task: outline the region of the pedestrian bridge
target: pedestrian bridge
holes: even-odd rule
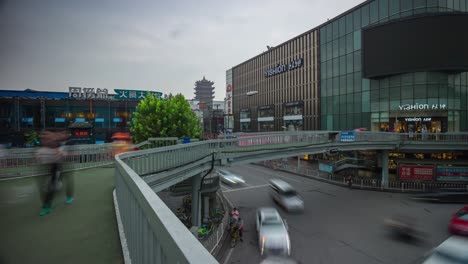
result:
[[[382,157],[382,164],[387,165],[388,151],[438,152],[447,151],[468,151],[468,133],[428,134],[417,138],[413,135],[382,132],[355,132],[352,137],[341,138],[338,131],[301,131],[299,132],[271,133],[254,136],[247,135],[229,139],[212,140],[164,147],[121,154],[115,157],[116,169],[116,199],[119,207],[121,224],[124,230],[128,253],[125,258],[133,263],[217,263],[214,258],[187,229],[155,193],[190,178],[193,179],[193,194],[192,202],[194,225],[200,224],[199,203],[200,184],[206,174],[216,167],[233,165],[287,157],[336,151],[367,150],[378,150]]]

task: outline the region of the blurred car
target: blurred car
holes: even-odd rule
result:
[[[261,255],[264,256],[274,255],[281,256],[289,256],[291,251],[290,240],[288,232],[288,227],[286,221],[282,219],[278,211],[274,208],[258,208],[256,215],[256,227],[258,235],[258,242]]]
[[[417,228],[416,220],[410,216],[400,215],[396,215],[389,218],[385,219],[384,223],[386,227],[389,231],[391,235],[395,236],[396,238],[407,239],[416,239],[421,238],[422,234]]]
[[[299,263],[295,260],[289,257],[281,256],[269,256],[271,257],[267,257],[260,262],[260,264],[297,264]]]
[[[299,196],[294,188],[288,183],[282,180],[278,179],[273,179],[269,181],[270,187],[270,192],[272,197],[274,201],[280,205],[288,211],[294,211],[298,212],[304,210],[304,203],[300,196]]]
[[[430,252],[430,254],[422,264],[453,264],[458,263],[456,264],[468,263],[468,239],[462,237],[456,236],[452,236],[446,240],[441,244]]]
[[[468,206],[465,206],[459,210],[455,213],[454,213],[452,218],[449,223],[448,229],[452,234],[463,235],[468,235]]]
[[[443,192],[429,193],[413,195],[412,199],[430,202],[441,203],[468,203],[468,192],[464,191],[465,192],[459,191],[452,191],[448,192]]]
[[[244,184],[245,182],[245,180],[241,177],[225,170],[218,170],[218,174],[222,182],[229,185],[235,185]]]

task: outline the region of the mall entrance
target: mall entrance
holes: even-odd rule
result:
[[[388,121],[389,122],[380,122],[380,130],[383,131],[402,133],[421,133],[424,127],[427,133],[443,133],[448,131],[448,116],[447,111],[407,111],[403,112],[399,111],[391,112]]]

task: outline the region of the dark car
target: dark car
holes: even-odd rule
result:
[[[468,236],[468,206],[465,206],[459,210],[455,213],[454,213],[452,218],[449,223],[448,227],[449,231],[453,234],[460,235],[464,235]]]

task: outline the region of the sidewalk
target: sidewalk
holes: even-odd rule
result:
[[[75,172],[75,201],[70,205],[64,205],[65,195],[63,191],[55,196],[52,213],[45,216],[39,216],[41,206],[35,177],[14,180],[0,181],[0,209],[2,213],[0,219],[0,264],[22,263],[123,263],[121,250],[113,202],[112,192],[114,188],[114,168],[98,168],[78,171]]]

